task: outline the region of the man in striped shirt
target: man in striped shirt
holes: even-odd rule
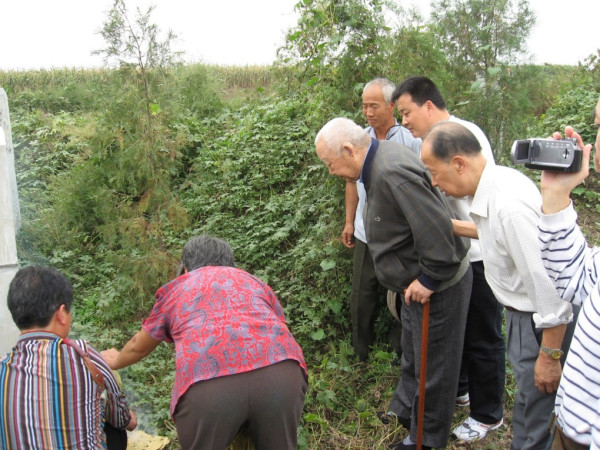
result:
[[[21,336],[12,351],[0,359],[0,449],[90,449],[107,448],[103,422],[108,422],[116,428],[133,430],[137,423],[136,415],[131,412],[112,372],[98,352],[82,340],[70,341],[67,337],[71,328],[73,291],[71,283],[55,269],[44,267],[32,266],[19,270],[10,284],[7,301],[13,320],[21,331]],[[101,395],[106,388],[107,400],[101,399]]]
[[[600,286],[598,282],[598,274],[600,270],[600,248],[587,246],[585,238],[576,223],[577,215],[570,198],[570,192],[588,176],[591,145],[584,146],[581,137],[568,126],[565,131],[566,137],[575,137],[584,152],[581,171],[573,174],[543,172],[541,182],[543,204],[539,227],[539,238],[545,266],[559,293],[564,300],[582,305],[556,397],[555,409],[556,423],[553,439],[553,450],[568,449],[600,449]],[[596,150],[594,161],[596,171],[600,170],[600,158],[598,152],[600,145],[600,100],[595,109],[595,125],[599,128],[596,139]]]

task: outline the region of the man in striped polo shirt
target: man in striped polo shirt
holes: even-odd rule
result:
[[[600,268],[600,248],[589,247],[576,221],[577,215],[570,198],[570,192],[588,176],[591,145],[584,147],[581,138],[570,126],[565,129],[565,137],[575,137],[584,152],[581,171],[573,174],[543,172],[541,182],[543,204],[539,227],[539,238],[545,267],[558,292],[564,300],[582,305],[556,397],[555,408],[556,422],[552,450],[571,449],[600,449],[600,286],[597,279]],[[594,120],[598,129],[594,162],[596,171],[600,170],[600,158],[598,152],[600,145],[600,99],[595,109]]]
[[[68,340],[72,319],[71,307],[73,299],[73,289],[71,283],[54,268],[31,266],[18,271],[10,285],[7,300],[9,310],[17,327],[21,330],[20,338],[12,351],[0,359],[0,449],[93,449],[106,448],[106,436],[104,430],[104,422],[109,422],[114,428],[133,430],[137,423],[136,415],[129,410],[125,398],[111,370],[98,352],[82,340]],[[106,405],[101,395],[105,389],[107,394]]]

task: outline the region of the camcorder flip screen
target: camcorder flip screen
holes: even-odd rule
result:
[[[569,138],[560,140],[550,139],[538,139],[516,140],[513,144],[511,152],[511,159],[514,164],[523,164],[528,168],[536,170],[543,170],[563,172],[578,172],[581,168],[581,164],[583,152],[577,145],[575,139]]]

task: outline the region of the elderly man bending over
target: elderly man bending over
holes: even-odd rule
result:
[[[548,425],[564,360],[563,355],[568,349],[573,327],[566,328],[573,317],[571,304],[561,300],[544,268],[537,239],[537,226],[542,202],[540,193],[534,183],[523,174],[513,169],[490,164],[481,152],[481,145],[471,131],[457,123],[443,121],[433,126],[425,137],[422,146],[421,158],[430,171],[434,185],[455,197],[473,196],[470,212],[473,222],[456,222],[456,231],[480,240],[486,278],[497,299],[506,309],[507,352],[519,390],[514,402],[512,450],[536,449],[544,450],[548,442]]]
[[[443,195],[432,184],[427,171],[415,153],[397,142],[374,140],[360,127],[348,119],[338,118],[326,123],[315,139],[316,153],[332,174],[349,181],[362,180],[367,193],[366,211],[364,217],[367,241],[374,261],[377,278],[387,289],[404,294],[406,307],[401,308],[402,334],[402,376],[388,410],[411,432],[405,440],[394,445],[396,449],[416,449],[417,421],[423,304],[430,301],[430,328],[425,410],[425,420],[423,424],[423,448],[445,447],[450,429],[455,402],[472,275],[467,254],[469,241],[454,236],[450,211]]]

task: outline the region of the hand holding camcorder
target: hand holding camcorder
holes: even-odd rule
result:
[[[523,164],[530,169],[572,173],[580,172],[583,152],[578,146],[575,138],[568,138],[558,140],[554,139],[536,139],[518,140],[513,143],[511,154],[511,159],[514,164]]]

